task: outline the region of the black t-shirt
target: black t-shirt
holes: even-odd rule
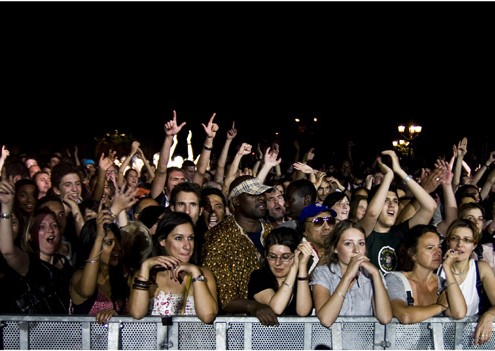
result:
[[[8,287],[8,289],[3,289],[2,298],[5,298],[1,305],[5,313],[42,314],[68,314],[70,297],[69,292],[69,285],[74,270],[68,260],[63,256],[57,255],[55,260],[60,260],[64,263],[62,270],[47,262],[40,260],[36,254],[30,254],[30,263],[27,275],[23,277],[9,267],[2,282],[2,288]]]
[[[384,233],[373,231],[371,233],[366,239],[367,255],[371,262],[384,273],[390,272],[398,269],[397,255],[396,251],[398,251],[402,238],[406,235],[409,230],[409,220],[405,221],[405,222],[392,226],[388,232]]]
[[[276,292],[279,288],[276,278],[267,266],[263,268],[256,270],[251,273],[250,279],[248,285],[248,299],[254,300],[254,295],[262,291],[267,289],[271,289]],[[296,309],[297,295],[297,289],[293,287],[293,294],[291,298],[282,315],[297,315]]]

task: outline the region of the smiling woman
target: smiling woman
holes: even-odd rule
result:
[[[139,320],[148,314],[165,316],[178,315],[197,315],[199,319],[205,323],[212,323],[218,312],[216,279],[208,268],[194,265],[190,261],[194,251],[194,225],[190,216],[181,212],[172,212],[165,215],[159,220],[155,235],[153,237],[154,255],[143,262],[139,271],[135,274],[129,300],[130,315]],[[152,310],[148,312],[149,298],[153,299],[153,305]]]

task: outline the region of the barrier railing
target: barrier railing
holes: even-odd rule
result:
[[[36,316],[2,315],[0,319],[0,349],[43,349],[116,350],[148,350],[153,349],[194,350],[277,350],[344,349],[362,350],[367,349],[385,350],[396,349],[406,350],[447,349],[495,349],[495,336],[484,345],[474,347],[472,335],[476,326],[477,318],[467,318],[457,321],[445,317],[431,318],[422,323],[407,325],[399,324],[396,319],[386,325],[382,325],[373,317],[339,317],[330,328],[323,327],[316,317],[279,317],[279,326],[271,327],[261,325],[257,318],[241,316],[218,316],[213,324],[205,324],[195,317],[176,316],[164,318],[152,316],[137,320],[130,317],[114,316],[106,326],[97,324],[94,317],[84,316]]]

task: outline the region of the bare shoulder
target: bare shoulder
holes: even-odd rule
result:
[[[479,260],[478,263],[478,267],[481,279],[484,280],[486,276],[486,278],[490,278],[495,280],[495,274],[492,269],[488,263],[482,260]]]

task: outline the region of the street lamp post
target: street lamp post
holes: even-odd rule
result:
[[[392,142],[394,148],[400,152],[400,153],[409,157],[413,157],[414,153],[412,143],[415,138],[422,132],[422,126],[417,125],[410,123],[407,127],[402,124],[398,126],[398,131],[401,137],[401,138]]]

